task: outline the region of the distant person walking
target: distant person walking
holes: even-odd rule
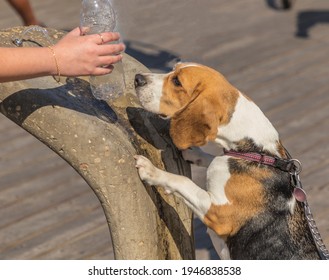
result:
[[[29,25],[42,25],[37,19],[34,14],[33,10],[28,0],[7,0],[7,1],[15,10],[18,13],[22,20],[24,24],[24,25],[28,26]]]

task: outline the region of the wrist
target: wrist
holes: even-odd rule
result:
[[[58,58],[56,54],[55,50],[53,46],[47,46],[48,50],[52,58],[51,60],[53,72],[52,70],[51,73],[50,73],[57,82],[59,83],[60,81],[61,72],[59,63]]]

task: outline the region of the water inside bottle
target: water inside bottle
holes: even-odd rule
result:
[[[89,82],[90,80],[90,86],[93,94],[96,99],[105,100],[111,100],[118,98],[124,94],[125,84],[123,66],[122,62],[117,62],[119,63],[114,64],[114,69],[110,74],[101,76],[91,76]]]
[[[109,1],[100,3],[107,5],[100,6],[90,2],[83,2],[83,5],[80,16],[80,27],[81,35],[93,34],[97,34],[105,32],[114,32],[116,25],[116,13]],[[90,87],[95,98],[105,100],[115,99],[123,95],[125,87],[123,65],[121,61],[113,65],[114,69],[110,74],[102,76],[90,76]],[[118,42],[111,42],[112,44]]]
[[[80,27],[81,30],[84,30],[83,35],[90,34],[94,34],[104,32],[112,32],[115,30],[116,24],[116,17],[112,15],[114,14],[112,13],[99,13],[96,15],[92,14],[88,14],[88,15],[84,14],[81,18]]]

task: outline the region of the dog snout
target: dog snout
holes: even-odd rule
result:
[[[147,84],[147,81],[144,75],[140,74],[136,74],[135,76],[135,80],[134,85],[135,83],[135,88],[140,87],[141,87]]]

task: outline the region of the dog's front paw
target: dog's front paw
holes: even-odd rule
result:
[[[136,161],[136,167],[138,170],[139,175],[142,181],[145,181],[147,184],[152,185],[156,185],[160,184],[159,179],[158,181],[159,173],[159,169],[154,166],[151,162],[150,160],[145,157],[140,155],[139,155],[134,156],[134,157]]]

